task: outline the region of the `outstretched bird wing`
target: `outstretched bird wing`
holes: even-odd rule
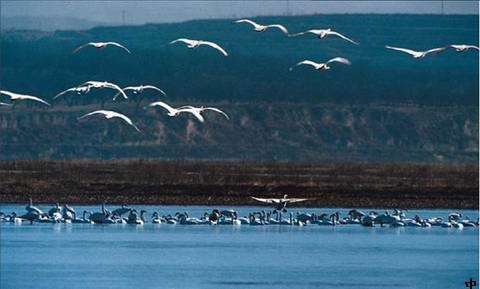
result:
[[[79,120],[92,115],[101,114],[105,116],[108,114],[108,111],[104,110],[99,110],[95,111],[85,114],[80,117],[76,118]]]
[[[290,71],[296,66],[305,65],[309,65],[315,68],[317,68],[320,64],[321,66],[321,64],[308,60],[304,60],[300,62],[299,62],[294,66],[290,67]]]
[[[124,91],[117,85],[112,83],[106,82],[105,84],[104,82],[104,87],[113,89],[118,91],[118,92],[113,98],[113,100],[117,100],[116,99],[118,95],[121,95],[125,98],[123,99],[128,99],[128,98]]]
[[[103,82],[97,81],[87,81],[85,82],[79,86],[84,86],[95,85],[100,84]]]
[[[439,48],[435,48],[428,50],[424,52],[425,54],[425,55],[433,53],[439,53],[446,50],[448,48],[446,47],[441,47]]]
[[[307,200],[309,199],[302,198],[304,199],[300,198],[287,198],[289,199],[284,199],[284,201],[291,203],[302,202]]]
[[[159,106],[165,109],[170,113],[175,113],[176,111],[176,109],[175,109],[166,103],[161,101],[157,101],[149,104],[149,107],[152,107]]]
[[[128,124],[135,128],[138,132],[141,132],[139,128],[133,123],[131,119],[124,115],[123,114],[111,111],[110,117],[114,117],[119,118],[123,120]]]
[[[11,104],[0,102],[0,106],[12,106],[12,104]]]
[[[266,203],[269,204],[276,203],[280,203],[280,199],[269,199],[263,198],[251,197],[251,198],[260,202]]]
[[[78,120],[79,120],[92,115],[101,114],[105,116],[105,118],[109,119],[110,118],[120,118],[126,122],[130,125],[134,127],[136,130],[140,132],[140,131],[136,125],[134,125],[130,118],[129,118],[124,115],[113,111],[103,110],[98,110],[86,114],[78,118]]]
[[[194,109],[196,108],[190,105],[185,105],[187,106],[182,106],[177,109]]]
[[[130,54],[131,53],[129,49],[128,49],[124,46],[116,42],[107,42],[106,45],[111,45],[116,46],[123,49]]]
[[[221,47],[217,44],[209,41],[200,41],[199,45],[207,45],[221,52],[223,55],[228,56],[228,53]]]
[[[75,49],[72,53],[73,54],[86,47],[91,45],[95,45],[94,44],[93,42],[88,42],[90,43],[87,43],[83,45],[82,45]]]
[[[187,43],[185,44],[191,45],[197,41],[195,40],[193,40],[184,38],[181,38],[174,40],[170,42],[170,44],[174,44],[175,43],[180,42]]]
[[[459,51],[464,50],[474,49],[479,50],[479,47],[474,45],[467,45],[461,44],[463,45],[450,45],[449,47],[453,48]]]
[[[226,113],[219,109],[214,107],[205,107],[204,110],[209,110],[217,112],[225,116],[226,119],[230,119],[228,115]]]
[[[256,28],[263,26],[261,25],[260,25],[255,22],[248,19],[241,19],[234,22],[237,23],[246,23],[250,24]]]
[[[327,60],[327,64],[329,63],[336,62],[348,65],[352,64],[351,63],[348,59],[340,57],[336,57],[332,59],[331,58],[328,62]]]
[[[185,108],[187,109],[179,109],[178,112],[180,113],[185,112],[190,113],[196,117],[199,121],[203,123],[204,121],[204,119],[199,110],[195,109]]]
[[[399,51],[409,54],[413,56],[417,55],[419,52],[409,49],[396,47],[388,46],[389,45],[385,46],[388,49]]]
[[[50,106],[50,104],[42,99],[38,97],[29,95],[26,95],[14,93],[8,91],[4,91],[0,90],[0,94],[3,94],[8,96],[12,99],[10,100],[30,100],[39,102],[44,104],[48,106]]]
[[[165,96],[166,96],[166,93],[161,89],[155,86],[151,85],[146,85],[145,84],[144,89],[151,89],[155,90],[159,92]]]
[[[276,24],[271,24],[273,25],[268,25],[265,27],[270,28],[276,28],[280,29],[283,33],[288,35],[289,32],[288,31],[286,27],[282,25]]]
[[[72,91],[76,91],[77,89],[77,87],[72,87],[74,88],[70,88],[61,92],[54,97],[53,99],[55,99],[67,93]]]
[[[39,98],[34,96],[25,95],[20,98],[21,99],[23,99],[36,101],[44,104],[48,106],[51,106],[50,103],[47,102]]]
[[[303,32],[301,32],[294,34],[289,34],[290,37],[293,37],[303,35],[309,33],[316,34],[314,35],[318,35],[324,30],[315,29],[311,29]]]
[[[327,31],[326,33],[329,35],[334,35],[339,37],[343,39],[356,45],[358,45],[360,44],[347,37],[335,31]]]

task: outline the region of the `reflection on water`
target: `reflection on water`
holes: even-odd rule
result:
[[[465,280],[478,276],[478,228],[466,228],[460,230],[436,227],[428,228],[368,228],[356,225],[329,227],[313,225],[302,227],[280,226],[205,226],[159,225],[147,224],[143,226],[121,225],[56,224],[1,224],[1,245],[0,288],[223,288],[444,288],[463,288]],[[147,209],[149,215],[156,210],[162,214],[187,211],[193,216],[200,216],[212,207],[158,207],[138,206]],[[449,210],[421,210],[408,212],[409,216],[420,215],[424,217],[438,216],[445,217]],[[23,212],[25,206],[12,206],[2,205],[0,210],[8,213],[12,211]],[[238,212],[242,215],[261,208],[239,207]],[[87,210],[98,211],[100,206],[90,207],[76,207],[77,211]],[[297,209],[302,211],[333,212],[333,209]],[[478,214],[474,211],[461,212],[475,220]],[[47,210],[49,206],[40,206],[42,210]]]

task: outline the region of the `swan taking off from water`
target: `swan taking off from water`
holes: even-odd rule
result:
[[[3,94],[8,96],[9,98],[10,96],[11,101],[15,101],[13,102],[24,100],[30,100],[42,103],[48,106],[50,106],[51,105],[47,102],[38,97],[34,96],[28,95],[19,94],[7,91],[1,90],[0,91],[0,95]]]
[[[204,118],[201,114],[202,112],[210,110],[210,111],[214,111],[223,115],[228,120],[230,119],[228,115],[226,113],[219,109],[214,107],[203,107],[183,106],[179,108],[180,112],[188,112],[194,115],[200,122],[204,122]]]
[[[453,48],[454,49],[458,52],[464,52],[472,49],[473,50],[479,50],[479,48],[478,46],[470,45],[466,45],[463,44],[459,45],[450,45],[449,47]]]
[[[131,52],[124,46],[116,42],[90,42],[88,43],[83,45],[75,49],[72,53],[75,53],[84,48],[90,46],[92,46],[98,49],[103,49],[107,47],[108,46],[115,46],[120,48],[124,50],[130,54]]]
[[[228,53],[221,47],[217,44],[212,42],[200,40],[194,40],[183,38],[179,38],[169,43],[172,44],[179,42],[182,42],[186,44],[188,48],[196,48],[202,45],[206,45],[211,47],[221,52],[223,55],[228,56]]]
[[[278,199],[274,198],[266,199],[268,198],[263,198],[251,197],[252,199],[268,204],[273,204],[274,207],[276,211],[282,211],[286,212],[286,208],[287,204],[299,202],[303,202],[309,199],[301,198],[286,198],[289,197],[285,194],[283,198]]]
[[[309,33],[316,35],[320,39],[322,39],[330,35],[336,36],[341,38],[347,41],[356,45],[360,44],[347,37],[339,33],[328,28],[329,29],[313,29],[298,33],[290,35],[292,37],[298,36]]]
[[[443,51],[446,50],[446,47],[435,48],[425,51],[415,51],[410,49],[394,47],[390,46],[386,45],[388,46],[384,46],[388,49],[394,50],[406,53],[412,56],[413,58],[418,59],[423,58],[429,54],[435,53],[435,54]]]
[[[131,121],[131,119],[124,115],[117,112],[105,110],[98,110],[84,115],[78,118],[78,120],[82,119],[89,116],[99,114],[104,115],[106,119],[117,118],[119,118],[126,122],[128,124],[135,128],[138,132],[141,132],[139,128]]]
[[[254,30],[257,32],[263,32],[267,30],[269,28],[277,28],[283,32],[284,34],[288,35],[288,31],[286,27],[282,25],[278,24],[265,25],[261,25],[251,20],[247,19],[241,19],[234,22],[237,23],[247,23],[253,26]]]
[[[290,68],[290,71],[292,71],[295,66],[305,65],[309,65],[313,67],[314,67],[315,70],[326,70],[330,69],[330,66],[327,65],[330,63],[334,63],[334,62],[350,65],[351,63],[348,59],[340,57],[336,57],[336,58],[331,59],[324,63],[318,63],[308,60],[304,60],[300,62],[299,62],[294,66]]]
[[[117,85],[106,81],[102,82],[98,81],[88,81],[78,86],[81,87],[88,87],[88,91],[92,88],[108,88],[113,89],[118,91],[118,93],[113,99],[114,101],[119,93],[121,95],[125,98],[123,99],[128,99],[128,98],[124,91]]]

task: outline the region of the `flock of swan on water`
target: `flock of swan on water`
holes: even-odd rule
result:
[[[342,219],[340,211],[330,214],[324,213],[320,214],[299,212],[295,214],[291,212],[284,216],[287,212],[285,205],[280,211],[277,206],[272,210],[267,211],[263,210],[250,213],[242,218],[234,209],[224,210],[214,209],[210,212],[205,212],[200,218],[192,217],[186,212],[178,212],[174,214],[161,215],[157,212],[153,212],[147,221],[145,209],[139,211],[124,204],[110,212],[103,203],[100,212],[91,212],[84,210],[81,217],[77,215],[76,211],[66,204],[62,207],[58,203],[46,213],[34,206],[30,198],[30,203],[25,207],[26,213],[22,215],[18,215],[14,212],[8,215],[0,212],[0,222],[8,222],[16,224],[29,223],[55,223],[106,224],[123,224],[142,225],[146,223],[158,224],[203,225],[287,225],[295,226],[316,225],[330,226],[347,225],[362,225],[368,227],[378,226],[403,227],[421,227],[426,228],[434,226],[462,229],[466,227],[478,227],[480,221],[473,221],[457,212],[450,213],[445,219],[441,217],[421,218],[418,214],[411,218],[406,217],[405,210],[395,209],[391,212],[378,213],[374,210],[367,213],[353,208]]]
[[[54,99],[67,94],[77,93],[77,95],[89,93],[92,88],[97,89],[112,89],[118,92],[113,98],[114,101],[119,95],[128,100],[127,93],[140,94],[147,90],[152,90],[166,97],[166,93],[161,89],[152,85],[147,85],[131,86],[123,88],[113,83],[102,81],[88,81],[78,86],[70,88],[56,95]],[[248,19],[241,19],[234,22],[237,23],[245,23],[252,26],[254,31],[259,32],[264,32],[270,29],[277,29],[284,33],[287,37],[295,37],[307,34],[312,34],[320,39],[328,37],[337,37],[355,45],[359,45],[359,43],[342,34],[331,29],[311,29],[300,33],[290,34],[285,26],[278,24],[262,25]],[[227,119],[229,119],[228,115],[220,109],[213,107],[196,107],[188,105],[175,108],[163,101],[156,101],[148,105],[148,107],[159,107],[165,110],[168,116],[174,117],[184,114],[189,114],[194,116],[198,121],[203,122],[205,120],[202,114],[208,111],[212,111],[221,114]],[[428,55],[432,55],[437,54],[448,49],[452,49],[458,52],[464,52],[470,50],[479,50],[479,46],[460,44],[456,44],[443,47],[435,48],[424,51],[416,51],[404,48],[389,46],[384,46],[388,49],[405,53],[416,59],[421,59]],[[229,56],[228,52],[218,44],[210,41],[188,39],[186,38],[180,38],[170,42],[170,44],[183,44],[192,49],[204,46],[214,49],[224,56]],[[322,63],[306,59],[291,67],[290,70],[297,66],[305,65],[310,66],[319,71],[330,69],[330,64],[337,63],[347,65],[351,64],[350,60],[342,57],[335,57]],[[121,113],[109,110],[97,110],[78,117],[78,120],[96,115],[100,115],[108,119],[116,118],[122,120],[136,130],[140,132],[138,126],[128,117]],[[11,106],[19,101],[35,101],[50,106],[48,102],[39,97],[35,96],[11,92],[4,90],[0,90],[0,96],[4,95],[10,98],[11,103],[0,102],[0,106]],[[132,52],[122,44],[115,42],[90,42],[75,49],[72,53],[76,53],[85,48],[89,47],[93,47],[97,49],[103,49],[107,47],[116,47],[130,54]]]

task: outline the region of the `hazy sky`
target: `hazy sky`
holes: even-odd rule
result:
[[[442,1],[50,1],[24,1],[0,0],[0,16],[55,16],[72,17],[102,22],[122,23],[122,11],[125,11],[125,19],[127,24],[142,24],[148,22],[168,22],[183,21],[192,19],[215,18],[226,18],[261,15],[271,15],[329,13],[431,13],[437,14],[442,12]],[[444,1],[444,13],[449,14],[478,14],[478,1]]]

